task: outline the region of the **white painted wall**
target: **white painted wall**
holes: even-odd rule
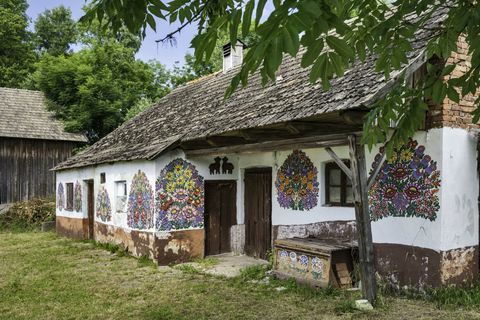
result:
[[[56,210],[56,215],[59,216],[73,218],[88,218],[87,203],[87,186],[85,180],[93,179],[96,170],[92,167],[76,169],[60,171],[56,172],[56,189],[55,194],[57,194],[59,184],[63,183],[65,194],[65,205],[66,203],[66,183],[72,183],[74,184],[78,181],[82,186],[82,212],[68,211],[64,208],[61,212],[57,207]]]
[[[478,244],[479,224],[477,200],[479,189],[479,183],[477,175],[476,140],[463,129],[440,128],[418,133],[413,138],[426,147],[425,153],[432,157],[441,173],[440,209],[434,222],[421,218],[387,217],[372,223],[373,241],[377,243],[392,243],[416,246],[433,249],[439,251]],[[350,207],[329,207],[324,205],[325,194],[324,181],[324,165],[332,159],[322,148],[315,149],[303,149],[318,169],[319,191],[318,205],[309,211],[300,211],[281,208],[276,200],[277,194],[274,185],[277,171],[291,151],[285,151],[226,155],[234,166],[234,174],[210,174],[209,167],[215,157],[193,157],[186,159],[194,164],[201,175],[207,180],[237,180],[237,224],[244,224],[244,190],[243,178],[245,169],[259,167],[272,167],[272,225],[307,224],[317,222],[355,219],[354,209]],[[115,203],[115,181],[126,180],[128,194],[133,176],[140,169],[145,172],[155,192],[155,181],[162,169],[171,161],[177,158],[186,158],[182,150],[174,150],[152,161],[142,161],[122,162],[110,165],[101,165],[84,169],[61,171],[57,173],[57,184],[84,180],[93,178],[95,182],[95,198],[99,189],[101,171],[106,173],[106,186],[112,205],[112,224],[128,229],[126,212],[116,212]],[[57,215],[79,218],[87,218],[86,203],[86,185],[84,185],[83,196],[84,201],[83,212],[77,213],[57,210]],[[370,152],[366,148],[368,172],[379,148],[375,148]],[[348,159],[347,146],[332,148],[342,158]]]
[[[112,210],[112,220],[109,222],[100,222],[117,226],[130,230],[127,223],[127,213],[124,211],[117,211],[116,204],[116,198],[115,181],[127,181],[127,198],[130,191],[131,183],[134,175],[141,169],[145,173],[152,187],[152,191],[155,192],[155,162],[151,161],[133,161],[129,162],[120,162],[113,164],[104,164],[93,167],[80,168],[80,169],[65,170],[57,172],[57,187],[61,181],[64,185],[64,189],[66,183],[74,183],[77,181],[82,182],[82,212],[69,211],[63,210],[62,211],[56,210],[57,215],[72,218],[88,218],[87,203],[87,186],[84,180],[94,179],[94,202],[102,185],[106,188],[110,199]],[[106,176],[105,184],[100,184],[100,174],[104,172]],[[95,220],[97,221],[96,215]]]
[[[440,249],[446,250],[468,246],[478,245],[479,227],[478,202],[479,188],[479,181],[477,171],[477,152],[476,147],[477,139],[465,130],[457,128],[443,128],[443,159],[441,208],[442,212],[442,233]]]
[[[437,213],[437,217],[435,221],[430,221],[426,219],[417,217],[386,217],[372,223],[372,234],[374,243],[390,243],[408,245],[440,250],[442,207],[440,205],[440,209]],[[431,156],[433,161],[437,161],[437,167],[440,171],[443,184],[443,173],[442,144],[443,138],[442,129],[433,129],[426,132],[419,132],[412,138],[418,141],[419,145],[425,145],[425,153]],[[378,148],[374,148],[371,153],[367,153],[366,159],[367,161],[367,170],[371,170],[371,165],[375,156],[378,152]],[[439,195],[441,205],[442,186],[441,184]]]

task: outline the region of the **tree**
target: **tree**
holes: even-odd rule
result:
[[[26,12],[28,6],[26,0],[2,0],[0,6],[0,86],[19,88],[24,88],[24,81],[33,69],[36,58],[31,40],[31,34],[27,31],[28,19]]]
[[[273,0],[274,8],[262,21],[267,0],[221,0],[217,1],[201,0],[173,0],[167,4],[160,0],[148,0],[140,3],[110,0],[93,0],[91,8],[82,19],[87,20],[100,16],[115,30],[123,23],[132,31],[144,30],[149,26],[155,30],[154,17],[180,22],[182,26],[178,31],[191,21],[197,23],[199,32],[192,42],[197,61],[207,61],[211,58],[220,34],[227,31],[232,41],[246,34],[239,31],[240,26],[247,26],[254,21],[255,31],[259,38],[245,57],[241,70],[232,80],[227,96],[240,85],[246,85],[251,74],[259,69],[264,82],[273,81],[285,54],[297,56],[300,46],[306,47],[301,56],[301,66],[310,69],[310,82],[320,81],[326,91],[329,87],[329,80],[336,75],[340,76],[356,59],[365,60],[368,53],[377,55],[376,69],[388,78],[393,70],[399,70],[407,60],[407,55],[412,49],[410,44],[415,36],[415,31],[422,27],[433,13],[444,8],[448,8],[442,29],[429,40],[427,54],[428,61],[445,61],[456,48],[456,40],[464,33],[472,59],[472,67],[462,76],[444,81],[446,75],[451,75],[453,67],[440,63],[429,64],[427,77],[412,90],[399,80],[390,94],[376,103],[365,120],[364,131],[364,141],[370,145],[387,140],[389,128],[387,124],[392,120],[398,122],[398,129],[387,146],[387,152],[391,152],[393,146],[405,141],[420,127],[426,107],[425,100],[430,99],[437,104],[446,97],[458,102],[459,96],[456,87],[463,96],[475,92],[480,83],[480,3],[462,0],[408,0],[396,1],[391,5],[375,0]],[[473,120],[477,122],[480,118],[479,97]],[[422,14],[420,19],[412,21],[408,16]],[[166,36],[166,41],[176,35],[174,31]],[[355,19],[349,20],[354,12]]]
[[[197,62],[194,56],[190,54],[186,54],[184,58],[185,60],[183,66],[179,66],[178,62],[175,64],[171,74],[171,82],[174,88],[176,87],[198,78],[211,74],[221,69],[221,65],[218,66],[211,62]]]
[[[34,26],[35,32],[36,47],[39,52],[45,52],[51,55],[56,56],[63,55],[71,52],[71,45],[76,43],[78,34],[77,31],[76,23],[71,16],[71,9],[66,9],[63,5],[50,10],[46,10],[38,16]]]
[[[160,94],[155,85],[155,76],[153,71],[146,63],[135,60],[134,52],[131,48],[127,48],[115,41],[83,49],[68,56],[57,56],[45,55],[39,63],[34,78],[38,88],[42,90],[50,102],[49,107],[65,122],[67,131],[85,131],[90,141],[94,142],[110,132],[123,122],[128,110],[142,98],[157,98]]]

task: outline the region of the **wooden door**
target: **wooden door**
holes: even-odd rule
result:
[[[94,212],[95,208],[94,201],[94,184],[93,180],[89,180],[88,182],[87,180],[87,199],[88,221],[88,238],[90,239],[94,239]]]
[[[206,234],[205,241],[205,255],[213,255],[222,253],[231,252],[230,239],[230,232],[231,226],[236,224],[236,181],[205,181],[205,230]]]
[[[271,231],[272,227],[271,222],[272,190],[272,172],[271,168],[258,168],[254,169],[247,169],[245,172],[245,197],[244,201],[245,213],[245,251],[247,255],[262,259],[267,259],[267,255],[271,248]]]

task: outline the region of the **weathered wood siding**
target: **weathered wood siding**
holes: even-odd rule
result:
[[[72,151],[75,146],[75,142],[28,139],[4,138],[0,138],[0,204],[30,199],[38,197],[54,197],[55,193],[55,174],[51,170],[52,168],[72,155]]]

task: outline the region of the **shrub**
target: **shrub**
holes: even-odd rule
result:
[[[33,199],[31,200],[14,203],[6,212],[0,215],[0,230],[21,231],[26,231],[40,228],[42,222],[55,221],[55,199]]]

